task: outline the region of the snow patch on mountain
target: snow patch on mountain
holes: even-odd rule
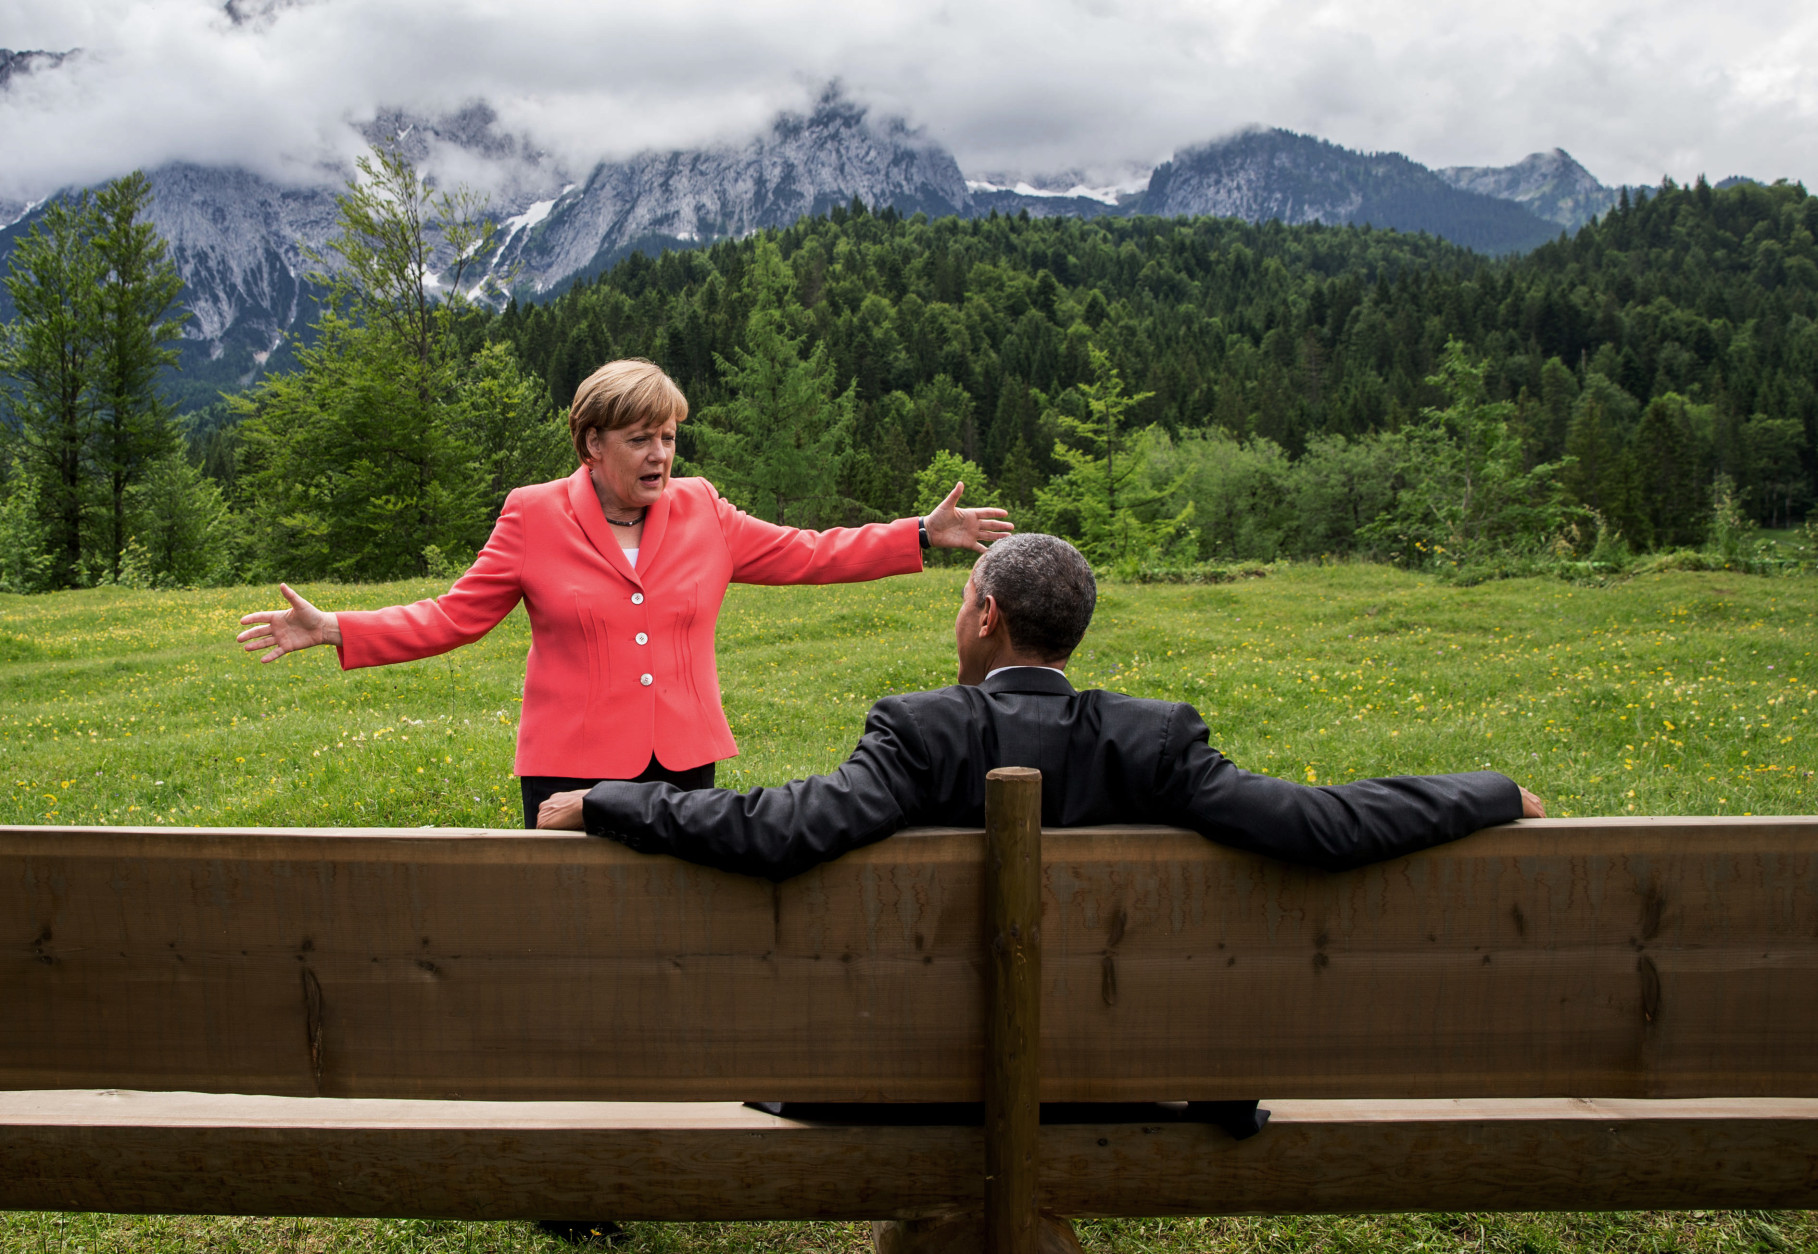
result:
[[[558,202],[559,197],[532,203],[524,212],[504,220],[500,225],[505,228],[507,240],[518,231],[532,227],[545,220]],[[564,191],[571,190],[574,184],[570,184]]]

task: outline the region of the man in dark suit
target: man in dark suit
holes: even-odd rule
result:
[[[1097,589],[1088,563],[1070,544],[1051,536],[1024,533],[1001,540],[977,560],[954,625],[960,672],[953,687],[883,698],[871,708],[863,737],[847,761],[831,774],[741,793],[720,789],[684,792],[669,784],[610,781],[550,798],[539,811],[540,828],[583,828],[643,852],[668,854],[713,867],[780,881],[913,825],[983,826],[986,772],[998,766],[1036,767],[1043,772],[1043,825],[1057,827],[1138,822],[1186,827],[1224,844],[1322,868],[1340,870],[1417,851],[1515,818],[1544,816],[1539,800],[1498,772],[1375,779],[1319,788],[1243,771],[1210,746],[1208,728],[1191,705],[1072,688],[1063,671],[1091,620]]]

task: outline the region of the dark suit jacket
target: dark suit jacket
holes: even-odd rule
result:
[[[583,804],[585,829],[644,852],[665,853],[712,867],[781,880],[914,825],[983,826],[986,772],[998,766],[1031,766],[1043,771],[1043,826],[1054,827],[1150,822],[1193,829],[1220,843],[1334,871],[1403,855],[1521,816],[1520,792],[1511,780],[1495,772],[1379,779],[1319,788],[1243,771],[1210,746],[1208,728],[1191,706],[1097,690],[1078,691],[1056,670],[1018,666],[981,683],[884,698],[871,707],[863,739],[836,772],[769,788],[683,792],[668,784],[607,781],[592,788]]]

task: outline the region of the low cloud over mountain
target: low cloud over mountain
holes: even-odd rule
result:
[[[123,169],[181,162],[242,168],[290,185],[332,183],[383,108],[442,118],[484,99],[499,129],[578,171],[603,158],[738,144],[781,111],[810,111],[821,84],[837,78],[856,96],[937,136],[983,182],[1002,172],[1072,171],[1086,189],[1114,186],[1132,162],[1145,169],[1180,149],[1258,118],[1360,150],[1392,149],[1440,166],[1496,166],[1562,141],[1612,184],[1743,171],[1818,179],[1818,156],[1804,138],[1818,119],[1818,7],[1785,0],[1716,9],[1695,0],[1546,0],[1437,9],[1385,1],[1311,9],[1282,0],[1019,0],[959,6],[790,0],[758,6],[703,0],[657,5],[575,0],[504,6],[487,0],[398,0],[378,6],[341,0],[14,0],[5,11],[12,46],[84,55],[11,78],[0,94],[0,196],[25,201]]]

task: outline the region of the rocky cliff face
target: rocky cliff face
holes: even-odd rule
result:
[[[829,92],[810,114],[780,116],[767,132],[742,146],[644,154],[626,161],[601,163],[582,181],[546,201],[537,201],[503,224],[509,235],[500,263],[518,268],[520,282],[539,293],[600,269],[638,246],[697,243],[785,225],[857,199],[870,206],[941,215],[966,212],[969,194],[956,162],[943,148],[898,119],[873,119],[863,107]]]
[[[1289,223],[1366,224],[1409,231],[1426,231],[1483,251],[1508,252],[1534,247],[1556,233],[1552,226],[1513,202],[1454,188],[1431,171],[1397,153],[1359,153],[1319,139],[1281,130],[1257,129],[1183,151],[1156,169],[1139,207],[1144,214],[1233,216],[1255,221],[1274,219]]]
[[[148,215],[170,246],[172,256],[187,285],[185,300],[193,316],[187,334],[219,350],[232,343],[252,353],[268,353],[299,315],[304,277],[315,265],[305,257],[304,247],[320,247],[333,231],[336,202],[326,189],[285,189],[244,171],[175,164],[150,173],[153,197]]]
[[[1531,154],[1516,164],[1505,167],[1448,166],[1434,171],[1442,179],[1458,189],[1516,202],[1541,217],[1573,231],[1615,204],[1618,191],[1602,184],[1563,149],[1556,148],[1548,152]]]

